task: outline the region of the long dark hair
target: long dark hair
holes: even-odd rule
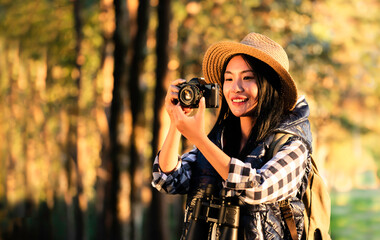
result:
[[[258,95],[257,100],[258,102],[253,114],[256,118],[256,121],[251,131],[247,142],[241,152],[240,149],[241,130],[240,123],[240,119],[232,114],[225,98],[223,94],[221,108],[216,122],[210,133],[210,137],[217,133],[222,128],[224,128],[224,135],[225,145],[223,151],[231,157],[245,158],[259,142],[263,141],[280,122],[282,117],[285,112],[284,101],[281,96],[281,83],[279,75],[269,66],[265,63],[255,58],[248,55],[241,54],[242,57],[257,75]],[[228,63],[235,55],[233,55],[228,59],[224,65],[222,73],[222,78],[224,78],[224,73]],[[222,84],[225,80],[221,79]]]

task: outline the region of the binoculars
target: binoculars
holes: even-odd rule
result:
[[[212,185],[207,186],[203,197],[197,199],[190,218],[189,227],[186,235],[184,239],[187,240],[207,240],[211,239],[222,240],[238,240],[238,232],[240,212],[240,207],[237,205],[233,205],[229,199],[225,197],[225,191],[222,190],[222,198],[217,198],[212,195]]]

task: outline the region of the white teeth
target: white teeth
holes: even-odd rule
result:
[[[241,102],[244,102],[246,100],[244,99],[234,99],[231,101],[239,103]]]

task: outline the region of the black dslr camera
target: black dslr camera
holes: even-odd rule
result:
[[[238,232],[240,212],[240,208],[238,204],[232,204],[229,198],[225,198],[224,190],[222,190],[222,198],[216,198],[211,194],[212,190],[212,185],[209,185],[205,190],[203,197],[197,199],[193,210],[191,214],[188,230],[184,239],[187,240],[201,240],[212,239],[214,238],[218,240],[238,240]]]
[[[219,108],[219,85],[215,83],[210,84],[206,84],[203,78],[194,78],[189,81],[185,83],[177,85],[180,89],[179,91],[178,98],[181,106],[185,107],[194,108],[198,108],[200,99],[205,96],[206,108]]]

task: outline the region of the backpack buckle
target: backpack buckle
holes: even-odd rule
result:
[[[295,221],[293,217],[293,213],[290,206],[290,199],[287,199],[279,202],[279,206],[286,224],[293,240],[298,240],[298,236],[297,229]]]
[[[279,206],[284,218],[287,219],[293,218],[293,213],[290,207],[290,199],[287,199],[279,202]]]

